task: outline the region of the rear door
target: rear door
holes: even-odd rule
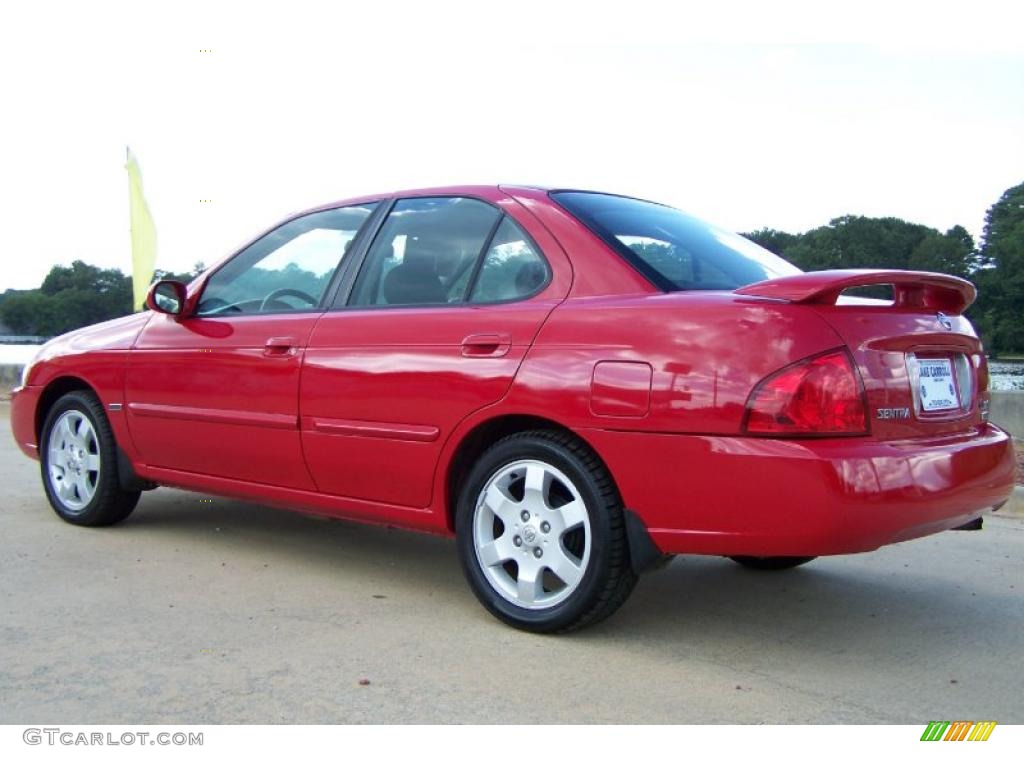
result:
[[[368,250],[347,299],[319,319],[308,344],[301,382],[303,450],[318,490],[334,495],[416,508],[430,505],[434,472],[443,445],[457,424],[472,412],[500,399],[507,391],[526,352],[548,314],[566,295],[572,278],[567,261],[553,240],[519,204],[496,191],[488,200],[469,197],[415,197],[395,201]]]

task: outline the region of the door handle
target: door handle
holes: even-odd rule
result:
[[[462,355],[466,357],[501,357],[508,353],[511,347],[511,335],[503,333],[483,333],[470,335],[462,340]]]
[[[289,356],[295,353],[296,341],[293,337],[271,337],[265,342],[264,355],[278,357]]]

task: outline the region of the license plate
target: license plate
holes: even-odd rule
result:
[[[918,384],[922,411],[928,412],[960,408],[959,396],[955,387],[951,361],[945,358],[937,359],[924,359],[918,358],[919,379]]]

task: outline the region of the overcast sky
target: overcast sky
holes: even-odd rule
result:
[[[1021,2],[850,2],[685,3],[489,0],[314,4],[292,0],[272,3],[163,3],[152,13],[141,3],[22,3],[4,8],[0,31],[0,213],[3,218],[0,289],[36,287],[52,265],[77,260],[129,270],[128,191],[123,168],[126,144],[137,154],[158,233],[159,267],[179,271],[200,260],[210,264],[290,212],[351,195],[438,184],[503,182],[593,188],[661,200],[738,231],[767,227],[800,232],[844,214],[895,215],[944,230],[959,223],[979,237],[985,210],[1007,188],[1024,180],[1024,15]]]

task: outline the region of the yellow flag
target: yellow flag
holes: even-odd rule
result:
[[[125,166],[129,179],[130,219],[132,258],[133,312],[143,307],[148,289],[154,274],[156,261],[156,232],[155,225],[144,196],[140,169],[136,158],[129,149],[127,153],[127,162]]]

